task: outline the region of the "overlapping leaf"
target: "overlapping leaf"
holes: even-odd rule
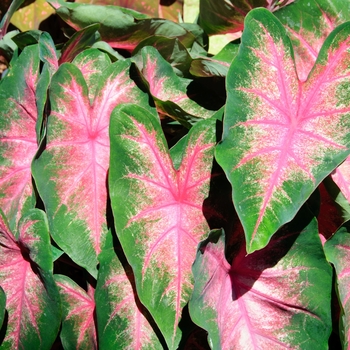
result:
[[[131,350],[138,349],[163,349],[162,345],[155,332],[156,326],[145,307],[141,303],[137,295],[135,285],[134,276],[130,266],[126,262],[124,257],[123,266],[116,254],[116,249],[120,255],[123,255],[120,249],[113,247],[112,237],[108,235],[106,245],[99,257],[100,266],[99,270],[98,281],[95,294],[97,319],[98,321],[99,346],[100,350],[119,349]]]
[[[208,0],[200,0],[200,9],[199,24],[205,29],[208,34],[222,34],[236,32],[243,30],[244,24],[244,19],[250,10],[257,7],[265,7],[272,11],[276,10],[283,6],[287,5],[293,2],[295,0],[285,0],[283,1],[269,0],[215,0],[217,1]]]
[[[343,349],[348,349],[350,342],[350,289],[350,273],[349,269],[350,255],[350,226],[348,222],[341,228],[338,231],[330,240],[326,242],[324,248],[327,259],[335,266],[337,289],[339,300],[341,306],[340,325],[339,333],[342,341]]]
[[[350,73],[348,63],[350,56],[348,51],[350,27],[348,24],[338,27],[327,39],[319,55],[312,72],[305,83],[299,81],[296,73],[291,44],[281,24],[271,13],[264,9],[255,9],[247,16],[240,51],[231,66],[227,79],[228,95],[224,125],[223,141],[218,146],[216,155],[219,163],[225,171],[232,185],[233,200],[246,234],[248,253],[266,246],[274,232],[284,224],[292,219],[305,201],[323,179],[349,155],[350,134],[350,101],[347,93],[350,82]]]
[[[53,267],[49,234],[45,214],[41,211],[34,209],[26,214],[20,221],[16,236],[10,231],[2,215],[0,215],[0,284],[6,293],[6,308],[8,315],[5,325],[5,336],[1,346],[6,349],[49,349],[56,338],[60,323],[60,306],[58,292],[52,276]]]
[[[11,23],[15,25],[19,29],[23,32],[29,30],[34,29],[38,29],[42,21],[43,21],[55,12],[50,5],[44,0],[35,0],[34,2],[26,6],[20,9],[12,16]]]
[[[76,32],[61,49],[61,55],[59,59],[59,64],[66,62],[72,62],[75,57],[76,56],[85,49],[93,44],[96,40],[97,32],[99,25],[97,24],[93,24]]]
[[[191,317],[197,324],[208,331],[208,339],[212,349],[240,349],[244,350],[259,349],[328,349],[328,340],[331,330],[331,315],[330,308],[332,277],[332,271],[324,256],[323,250],[318,236],[317,221],[308,214],[302,213],[295,220],[274,236],[268,246],[263,250],[247,255],[242,235],[242,229],[237,227],[235,231],[229,233],[227,251],[232,259],[231,265],[225,258],[225,239],[220,230],[213,231],[208,239],[199,246],[196,260],[193,266],[193,272],[195,279],[194,291],[189,306]]]
[[[194,123],[199,120],[207,118],[213,115],[214,111],[208,110],[198,104],[192,97],[188,95],[188,90],[191,80],[178,77],[169,63],[165,61],[156,49],[152,47],[144,47],[140,53],[140,57],[134,59],[142,74],[156,105],[159,112],[170,116],[184,125],[189,127]]]
[[[287,30],[292,42],[295,54],[295,60],[298,74],[300,81],[305,81],[313,66],[317,58],[319,52],[327,36],[340,24],[350,20],[350,3],[342,0],[300,0],[274,13]]]
[[[38,79],[39,62],[38,46],[34,45],[24,49],[15,66],[11,70],[6,78],[1,82],[0,89],[0,102],[1,106],[0,115],[0,207],[4,212],[9,222],[11,228],[14,229],[21,215],[22,211],[32,207],[32,185],[30,164],[38,148],[36,130],[37,112],[35,92]]]
[[[332,178],[333,180],[337,185],[349,203],[350,201],[350,158],[347,158],[340,166],[335,169],[335,170],[332,174]]]
[[[76,30],[80,30],[92,24],[99,23],[100,27],[99,32],[103,40],[109,43],[112,47],[131,51],[143,40],[153,35],[165,36],[171,38],[177,37],[186,47],[190,47],[195,42],[201,43],[204,34],[202,29],[196,25],[190,25],[191,27],[195,26],[197,33],[193,30],[188,30],[188,26],[176,23],[165,19],[149,18],[148,16],[133,10],[115,6],[103,6],[65,2],[62,0],[49,0],[48,2],[55,8],[58,15],[71,26]]]
[[[43,200],[47,212],[52,236],[58,244],[74,261],[87,269],[92,275],[96,276],[97,255],[100,251],[107,230],[106,219],[107,197],[107,172],[109,161],[109,143],[108,130],[110,114],[113,108],[121,102],[137,102],[148,106],[148,97],[139,90],[129,76],[130,62],[124,61],[114,62],[101,72],[92,61],[100,62],[100,55],[91,57],[92,62],[84,65],[82,73],[74,64],[64,63],[52,78],[50,91],[51,113],[47,122],[47,133],[46,148],[33,165],[33,174],[40,194]],[[93,102],[89,99],[94,96]]]
[[[117,109],[112,113],[110,130],[111,144],[111,159],[109,177],[110,195],[116,230],[126,256],[135,274],[137,291],[141,301],[149,310],[163,334],[170,349],[176,348],[181,337],[178,325],[181,318],[182,309],[188,300],[192,287],[191,265],[194,259],[197,244],[206,235],[208,227],[202,212],[203,200],[208,196],[210,175],[213,159],[213,150],[215,142],[215,119],[210,119],[197,123],[191,130],[188,137],[186,150],[183,151],[182,160],[178,170],[174,169],[159,122],[156,118],[145,110],[135,105],[127,105]]]
[[[92,350],[98,348],[97,343],[96,328],[94,316],[95,309],[94,294],[94,289],[89,285],[88,293],[84,290],[68,277],[63,275],[54,275],[55,281],[59,289],[62,305],[62,326],[60,334],[61,341],[65,350],[70,349],[87,349]]]

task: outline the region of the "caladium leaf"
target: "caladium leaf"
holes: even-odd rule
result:
[[[49,33],[45,32],[42,32],[39,38],[39,52],[40,58],[43,62],[48,64],[51,74],[53,74],[58,68],[59,64],[56,50],[55,45],[52,38]]]
[[[60,336],[62,344],[65,350],[72,349],[97,349],[97,342],[96,329],[94,317],[95,308],[94,295],[94,289],[89,285],[88,293],[84,290],[68,277],[63,275],[55,275],[54,278],[59,290],[62,306],[62,326]]]
[[[145,46],[154,46],[164,59],[169,63],[170,63],[177,75],[181,77],[188,75],[189,69],[192,59],[186,47],[180,42],[178,38],[170,38],[163,36],[152,36],[140,42],[139,44],[134,50],[132,54],[134,56]]]
[[[349,203],[350,201],[350,157],[349,157],[340,165],[339,165],[331,175],[333,180],[337,185]]]
[[[202,58],[198,58],[192,61],[191,65],[190,72],[193,76],[202,77],[212,77],[214,76],[225,77],[227,74],[230,64],[225,62],[219,61],[209,57],[204,57]]]
[[[283,8],[275,13],[276,17],[280,20],[285,27],[292,41],[295,54],[296,67],[300,81],[305,81],[313,66],[316,60],[323,43],[329,34],[340,24],[350,20],[350,3],[339,0],[302,0],[294,3],[287,7]]]
[[[6,295],[3,289],[0,286],[0,331],[5,317]]]
[[[259,7],[265,7],[272,11],[274,11],[293,2],[294,0],[278,1],[274,0],[216,0],[218,1],[207,0],[200,0],[200,8],[199,23],[205,30],[209,34],[222,34],[243,31],[244,23],[244,19],[248,12],[254,8]]]
[[[208,194],[215,141],[215,119],[210,119],[197,123],[188,134],[187,145],[182,157],[182,162],[178,170],[174,169],[159,121],[147,111],[136,105],[125,105],[116,108],[112,113],[110,126],[111,152],[109,183],[112,210],[114,215],[116,231],[126,256],[134,272],[137,290],[141,302],[147,307],[164,336],[169,348],[176,349],[182,334],[178,326],[183,308],[188,301],[192,286],[191,265],[194,259],[197,243],[207,234],[208,226],[202,211],[203,202]]]
[[[51,113],[47,122],[47,131],[46,148],[38,159],[34,161],[32,170],[40,195],[43,200],[48,216],[52,236],[61,249],[65,251],[76,263],[84,267],[96,278],[97,256],[100,252],[107,229],[106,221],[107,193],[106,179],[109,160],[109,143],[108,130],[110,113],[115,106],[123,102],[137,102],[148,106],[148,96],[139,90],[129,76],[130,61],[118,61],[110,65],[100,73],[98,86],[88,86],[96,93],[93,102],[89,100],[89,89],[84,78],[93,74],[87,67],[83,74],[74,64],[63,63],[52,78],[50,91]],[[87,79],[89,83],[97,83],[95,79]],[[92,63],[90,67],[97,68]]]
[[[50,349],[58,333],[60,322],[60,306],[59,295],[53,277],[53,266],[47,220],[44,212],[37,209],[33,209],[20,219],[16,236],[11,232],[6,223],[4,217],[0,214],[0,284],[7,295],[6,306],[8,317],[6,324],[6,333],[1,346],[5,349]]]
[[[75,56],[77,55],[85,49],[90,46],[97,41],[98,32],[97,32],[99,28],[99,24],[93,24],[75,33],[67,42],[63,47],[61,51],[61,55],[59,59],[59,64],[66,62],[72,62]]]
[[[0,40],[4,37],[7,32],[8,27],[10,23],[11,18],[13,15],[18,9],[22,4],[25,1],[23,0],[15,0],[13,1],[11,0],[8,5],[10,6],[7,8],[5,8],[4,15],[1,20],[0,25]]]
[[[170,38],[178,37],[181,42],[187,47],[192,45],[198,38],[193,32],[185,28],[185,26],[165,19],[153,19],[139,12],[121,7],[115,6],[103,6],[65,2],[61,0],[49,0],[48,2],[55,8],[58,15],[67,23],[76,30],[80,30],[92,24],[99,23],[100,27],[99,31],[102,39],[115,48],[124,49],[131,51],[143,40],[153,35],[166,36]],[[197,29],[203,36],[203,31],[199,26],[195,25]]]
[[[74,65],[79,69],[84,77],[86,84],[87,84],[90,102],[93,103],[96,94],[99,87],[100,76],[102,71],[106,70],[111,63],[109,56],[95,48],[85,50],[75,57],[73,61]]]
[[[216,157],[231,182],[233,201],[245,231],[248,253],[264,247],[277,229],[293,218],[301,206],[324,178],[349,155],[350,132],[350,121],[348,117],[350,106],[347,90],[350,81],[347,61],[350,57],[347,50],[350,30],[350,24],[339,26],[327,39],[320,53],[314,68],[307,81],[303,83],[298,80],[295,68],[291,44],[280,22],[267,9],[254,9],[246,18],[240,51],[232,63],[227,79],[228,95],[224,123],[223,142],[218,145]]]
[[[324,248],[327,259],[333,264],[336,272],[337,291],[341,306],[340,327],[340,335],[343,347],[343,349],[348,349],[350,342],[350,299],[349,301],[350,281],[349,265],[350,257],[350,225],[348,221],[343,227],[341,227],[333,237],[325,243]]]
[[[208,339],[212,349],[259,349],[306,348],[328,349],[328,338],[331,332],[331,302],[332,271],[324,256],[322,246],[318,237],[317,221],[308,214],[300,213],[296,219],[275,235],[267,247],[263,250],[247,255],[242,235],[242,230],[239,226],[228,236],[229,248],[225,253],[225,238],[220,230],[213,231],[207,240],[200,244],[193,270],[195,281],[194,290],[189,305],[190,314],[195,323],[208,331]],[[233,260],[229,263],[226,259],[226,255]]]
[[[38,79],[39,62],[38,47],[39,46],[36,45],[25,48],[17,60],[15,65],[10,71],[4,80],[1,81],[0,90],[0,103],[1,107],[0,114],[0,207],[4,212],[9,222],[11,229],[15,228],[22,212],[34,206],[33,197],[31,173],[30,165],[38,147],[37,142],[36,128],[37,114],[35,91]]]
[[[116,349],[123,349],[128,350],[139,349],[164,349],[155,332],[156,326],[153,321],[147,310],[141,303],[137,295],[133,273],[131,268],[127,263],[118,244],[118,248],[113,244],[112,235],[108,235],[106,239],[106,244],[99,256],[100,265],[95,295],[97,320],[99,339],[99,349],[103,350]],[[118,254],[124,260],[122,265],[118,256]]]
[[[178,121],[185,126],[189,127],[194,123],[204,118],[208,118],[213,115],[214,111],[208,110],[201,106],[190,97],[187,92],[191,80],[177,76],[172,67],[160,54],[154,47],[144,47],[141,51],[139,57],[135,57],[134,59],[142,75],[155,102],[157,108],[160,113],[168,115]]]
[[[38,29],[42,21],[46,20],[50,15],[54,14],[54,9],[44,0],[35,0],[30,4],[26,6],[21,8],[15,12],[11,19],[11,23],[23,32],[29,30]]]
[[[112,5],[119,6],[132,9],[147,15],[153,18],[164,18],[172,20],[177,21],[182,13],[183,1],[181,0],[161,1],[163,0],[150,0],[146,2],[140,1],[118,0],[77,0],[74,2],[81,3],[85,3],[99,5]]]

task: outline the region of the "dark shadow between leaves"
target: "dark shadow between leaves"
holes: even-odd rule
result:
[[[226,257],[231,266],[229,274],[232,285],[232,301],[237,300],[253,288],[254,284],[260,277],[264,270],[272,268],[278,264],[288,253],[295,243],[300,234],[310,223],[314,217],[305,204],[300,210],[294,219],[289,223],[283,226],[271,239],[268,245],[264,248],[251,254],[247,255],[246,250],[246,244],[243,229],[236,214],[236,223],[233,230],[226,236]]]
[[[181,321],[179,323],[179,327],[182,332],[182,337],[177,350],[210,350],[210,347],[208,343],[207,338],[208,333],[203,329],[195,324],[191,319],[188,308],[188,304],[186,304],[182,311]]]

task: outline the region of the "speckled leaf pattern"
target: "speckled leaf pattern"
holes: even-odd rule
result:
[[[39,62],[38,45],[34,45],[25,48],[18,60],[16,65],[2,82],[0,86],[0,103],[1,107],[0,112],[0,207],[4,212],[9,222],[11,228],[14,229],[21,215],[22,211],[33,206],[32,199],[32,193],[33,195],[30,164],[38,148],[36,130],[37,112],[35,91],[38,79]]]
[[[295,61],[299,79],[302,81],[306,80],[317,58],[319,52],[327,36],[339,25],[350,20],[350,2],[341,0],[302,0],[294,3],[287,7],[283,8],[275,13],[276,17],[279,19],[286,29],[292,41],[295,57]]]
[[[29,30],[34,29],[38,29],[41,22],[47,18],[54,13],[54,9],[44,0],[35,0],[33,3],[20,9],[12,16],[11,23],[15,25],[19,29],[23,32]]]
[[[147,307],[164,336],[169,348],[176,349],[181,335],[178,326],[183,308],[188,301],[192,288],[191,264],[194,260],[197,243],[208,233],[208,226],[202,211],[203,201],[208,195],[215,140],[215,119],[210,119],[197,123],[191,130],[188,136],[186,149],[183,153],[181,165],[177,171],[173,167],[166,142],[158,119],[137,105],[126,105],[113,111],[111,119],[110,135],[111,141],[111,159],[109,177],[110,195],[116,230],[126,256],[134,272],[137,290],[141,302]]]
[[[100,265],[97,285],[95,294],[97,319],[99,339],[99,350],[105,350],[114,349],[133,350],[150,349],[148,350],[164,349],[155,332],[155,324],[147,310],[141,303],[137,295],[133,273],[131,268],[126,262],[121,249],[113,247],[112,237],[108,236],[106,240],[106,245],[99,256]],[[119,259],[118,254],[124,260],[122,265]]]
[[[233,349],[248,350],[259,349],[328,349],[328,338],[332,329],[330,308],[332,277],[332,270],[325,258],[320,240],[318,238],[317,221],[308,215],[301,214],[272,238],[268,246],[263,250],[247,255],[242,235],[242,229],[237,227],[235,231],[228,233],[230,243],[235,249],[231,255],[232,263],[227,262],[225,255],[225,238],[221,230],[213,231],[208,239],[200,244],[193,270],[195,281],[194,290],[189,305],[190,314],[195,323],[208,331],[208,339],[212,349],[228,350]]]
[[[96,328],[94,316],[95,309],[94,290],[89,284],[87,292],[68,277],[63,275],[55,275],[54,278],[59,290],[62,306],[62,327],[60,337],[65,350],[74,349],[86,349],[93,350],[98,348],[97,343]]]
[[[347,62],[350,58],[348,50],[350,29],[348,24],[341,25],[329,36],[321,50],[312,72],[306,82],[298,81],[291,44],[281,23],[266,9],[255,9],[246,17],[245,28],[240,49],[230,68],[227,79],[227,88],[228,94],[222,143],[218,145],[216,156],[218,162],[224,170],[232,185],[232,195],[234,204],[245,231],[248,254],[266,246],[272,236],[282,225],[291,220],[319,183],[337,167],[349,154],[350,132],[350,100],[348,96],[348,87],[350,83],[350,72]]]
[[[350,272],[349,268],[350,260],[350,224],[348,222],[342,226],[330,240],[326,242],[324,248],[327,259],[334,265],[336,275],[337,293],[341,307],[340,322],[340,329],[339,331],[343,348],[344,349],[348,349],[350,344]]]
[[[52,79],[50,91],[51,112],[47,122],[47,137],[46,148],[40,156],[33,164],[32,172],[47,212],[52,237],[57,243],[74,261],[88,270],[92,275],[96,277],[97,254],[99,254],[107,230],[106,219],[107,197],[107,172],[109,161],[109,142],[108,131],[110,114],[114,107],[120,103],[142,101],[147,105],[147,96],[139,90],[129,76],[130,62],[126,60],[116,62],[99,72],[99,79],[89,79],[95,72],[90,70],[88,65],[81,72],[74,64],[66,63],[62,64]],[[95,94],[92,102],[89,97],[91,89]],[[100,57],[91,57],[98,61]],[[99,85],[93,87],[92,82]],[[95,65],[89,64],[95,69]],[[85,78],[89,82],[88,87]]]
[[[0,284],[6,295],[6,309],[8,313],[5,336],[1,346],[5,349],[49,349],[56,338],[60,323],[60,308],[58,291],[53,279],[53,267],[48,226],[45,215],[41,210],[33,209],[20,219],[16,236],[10,231],[2,214],[0,218]]]

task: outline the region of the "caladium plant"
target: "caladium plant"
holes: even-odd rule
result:
[[[10,19],[24,0],[14,0],[0,25],[0,47],[10,60],[9,67],[0,84],[0,349],[310,349],[348,349],[350,336],[349,292],[350,146],[350,6],[339,0],[260,1],[227,1],[201,0],[198,24],[177,22],[166,2],[140,2],[129,9],[126,1],[111,5],[109,1],[47,1],[61,19],[65,36],[35,29],[20,33],[7,31]],[[214,56],[208,53],[208,35],[241,31],[243,35]],[[182,11],[182,1],[176,1],[176,11]]]

